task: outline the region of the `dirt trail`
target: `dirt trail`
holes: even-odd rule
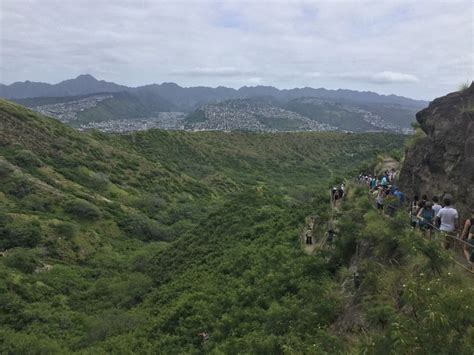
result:
[[[299,237],[302,244],[304,248],[304,252],[309,255],[311,255],[320,250],[326,247],[328,237],[327,232],[330,228],[336,230],[335,214],[338,210],[342,201],[342,200],[333,201],[331,191],[329,191],[330,203],[331,213],[330,211],[329,221],[322,221],[318,220],[316,216],[311,215],[306,218],[304,227],[301,232]],[[306,234],[309,229],[311,232],[312,240],[312,244],[306,244]]]
[[[376,174],[380,174],[387,170],[394,169],[398,172],[400,171],[401,166],[401,162],[398,161],[388,156],[384,156],[382,161],[377,164],[375,168],[375,172]]]

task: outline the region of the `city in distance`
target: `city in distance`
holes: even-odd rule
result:
[[[474,354],[474,105],[473,0],[387,0],[176,0],[0,0],[0,355],[50,355],[87,354],[297,355]]]
[[[123,132],[156,128],[178,130],[216,130],[223,131],[244,130],[260,132],[305,131],[384,132],[411,133],[416,112],[427,106],[428,102],[392,95],[380,95],[375,93],[350,90],[328,90],[321,88],[316,89],[307,87],[281,90],[269,86],[242,87],[238,90],[224,87],[182,87],[173,83],[153,84],[134,88],[98,80],[90,75],[82,75],[53,85],[44,83],[20,82],[0,86],[0,96],[10,99],[82,130],[95,129],[107,132]]]

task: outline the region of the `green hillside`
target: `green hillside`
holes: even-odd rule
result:
[[[472,319],[461,310],[474,294],[457,276],[445,281],[444,261],[430,270],[431,260],[443,260],[443,255],[415,243],[396,221],[387,226],[374,221],[362,192],[353,195],[344,238],[328,255],[308,256],[300,248],[298,236],[306,215],[315,214],[324,222],[329,216],[327,186],[353,174],[376,156],[403,146],[404,136],[375,134],[307,133],[267,134],[208,132],[169,132],[154,130],[128,135],[108,135],[97,133],[80,133],[52,119],[40,115],[7,101],[0,100],[0,249],[7,250],[0,260],[0,353],[64,354],[141,353],[230,353],[311,353],[376,352],[387,347],[401,352],[426,347],[461,353],[472,345]],[[364,329],[347,331],[337,327],[353,297],[340,289],[356,245],[366,238],[374,245],[374,254],[367,261],[360,300]],[[419,298],[407,292],[397,304],[392,297],[405,281],[411,287],[423,287]],[[204,344],[198,334],[208,330],[210,339]],[[430,308],[436,296],[445,301]],[[400,243],[393,241],[397,233],[404,234]],[[433,292],[424,289],[437,282]],[[361,305],[376,304],[375,310]],[[377,239],[386,235],[386,244]]]
[[[127,119],[147,118],[155,116],[160,112],[166,112],[178,109],[171,103],[145,88],[132,93],[128,92],[118,92],[77,96],[53,97],[44,97],[21,99],[15,100],[20,104],[31,108],[40,109],[47,105],[51,106],[47,110],[53,110],[56,114],[60,113],[73,112],[78,116],[67,123],[75,127],[92,122],[100,122]],[[105,95],[110,97],[96,102],[93,107],[87,106],[84,102],[92,101],[96,98]]]
[[[73,122],[74,125],[95,122],[112,121],[122,119],[131,119],[152,117],[158,114],[158,112],[171,111],[177,109],[174,105],[156,95],[145,90],[134,93],[121,92],[119,93],[114,93],[112,98],[99,102],[95,107],[79,112],[77,122]]]
[[[385,129],[391,130],[393,127],[403,128],[410,128],[412,123],[415,122],[415,116],[419,108],[395,104],[379,103],[357,103],[342,100],[338,102],[326,101],[310,98],[298,98],[290,101],[282,105],[284,109],[295,112],[317,121],[346,130],[357,132],[380,130],[380,127],[366,121],[365,115],[372,114],[380,117],[387,126]],[[389,124],[392,128],[388,129]]]

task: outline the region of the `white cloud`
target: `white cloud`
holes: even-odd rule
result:
[[[394,83],[414,83],[419,81],[419,79],[415,76],[410,74],[394,72],[390,71],[384,71],[377,73],[372,76],[372,80],[377,83],[387,84]]]
[[[260,77],[250,77],[252,78],[248,78],[247,83],[247,85],[261,85],[263,83],[263,79]]]
[[[180,76],[213,77],[238,77],[242,76],[255,75],[255,71],[245,70],[240,69],[233,67],[197,67],[190,69],[183,69],[173,70],[172,73]]]
[[[306,77],[313,78],[317,78],[322,76],[322,73],[318,72],[308,72],[304,74]]]
[[[119,0],[0,0],[0,82],[9,83],[20,80],[55,82],[87,72],[107,80],[129,85],[140,85],[154,82],[173,81],[185,86],[200,85],[237,87],[258,82],[283,88],[303,86],[368,90],[429,99],[456,89],[459,84],[474,77],[474,23],[472,19],[473,4],[471,0],[436,1],[429,0],[411,1],[402,0],[304,1],[189,1]]]

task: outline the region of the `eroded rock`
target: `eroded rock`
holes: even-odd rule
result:
[[[470,87],[462,91],[452,93],[434,100],[427,108],[417,113],[416,117],[422,130],[426,133],[426,137],[422,138],[411,148],[407,150],[406,158],[400,176],[400,185],[409,196],[427,194],[430,198],[434,195],[442,196],[450,193],[453,197],[454,206],[460,211],[462,219],[467,218],[474,205],[474,82]]]

